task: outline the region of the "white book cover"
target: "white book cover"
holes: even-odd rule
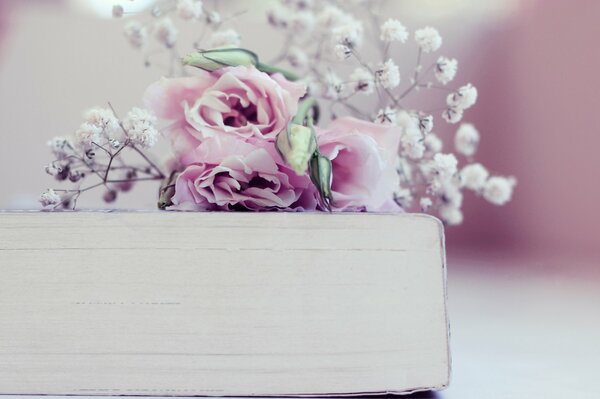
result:
[[[443,230],[438,220],[422,215],[253,213],[103,212],[25,213],[0,213],[0,394],[229,396],[246,395],[351,395],[371,393],[401,393],[444,388],[449,382],[450,365],[445,297],[445,270]]]

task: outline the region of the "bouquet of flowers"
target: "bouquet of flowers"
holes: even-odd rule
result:
[[[241,45],[240,35],[227,25],[236,14],[224,17],[198,0],[156,1],[145,21],[129,21],[124,32],[131,45],[145,52],[145,64],[152,67],[149,33],[170,60],[168,76],[150,85],[143,97],[144,108],[134,108],[121,119],[112,107],[87,110],[83,123],[71,136],[53,138],[49,143],[55,158],[45,170],[59,181],[70,180],[76,187],[62,190],[49,189],[40,196],[42,205],[51,209],[74,208],[81,193],[101,187],[105,202],[112,202],[139,181],[159,181],[158,208],[218,211],[305,211],[430,212],[450,225],[462,223],[463,190],[471,190],[497,206],[510,201],[516,181],[513,177],[495,176],[474,159],[480,136],[473,124],[460,123],[454,136],[454,150],[466,163],[460,168],[457,155],[443,149],[442,139],[434,132],[434,117],[445,124],[456,125],[477,100],[478,90],[471,84],[451,86],[457,72],[457,60],[443,56],[432,56],[442,46],[442,37],[432,26],[414,30],[413,38],[417,45],[416,65],[407,79],[402,78],[392,51],[409,40],[409,31],[398,19],[381,19],[381,1],[330,1],[284,0],[274,3],[267,13],[267,21],[285,37],[282,51],[269,63]],[[179,29],[174,19],[191,26],[203,25],[204,35],[193,44],[194,50],[181,58],[178,51]],[[423,89],[444,93],[439,104],[433,104],[431,110],[413,109],[409,104],[410,96]],[[170,141],[173,154],[161,164],[147,151],[163,136]],[[379,53],[375,61],[366,60],[360,50],[368,40]],[[120,17],[127,11],[119,4],[113,8],[114,17]],[[372,109],[356,104],[365,96]],[[132,163],[132,154],[140,160]]]

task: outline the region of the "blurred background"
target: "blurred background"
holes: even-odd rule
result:
[[[425,25],[436,26],[444,38],[441,54],[459,59],[457,82],[471,82],[479,88],[479,103],[467,113],[465,121],[474,122],[483,137],[477,158],[493,172],[517,176],[519,183],[512,202],[504,207],[497,207],[466,193],[465,224],[447,230],[450,250],[487,251],[497,248],[509,248],[515,253],[538,253],[590,259],[595,261],[569,264],[568,268],[595,268],[600,252],[598,205],[600,201],[600,136],[597,119],[600,103],[600,54],[597,43],[600,32],[600,2],[591,0],[573,2],[557,0],[399,0],[385,2],[390,15],[399,19],[412,30]],[[141,53],[132,49],[123,36],[123,26],[127,19],[109,18],[113,0],[0,0],[0,129],[2,140],[0,148],[0,209],[37,209],[37,196],[53,182],[41,169],[50,159],[45,143],[51,137],[70,133],[79,125],[84,109],[110,102],[123,113],[140,102],[144,88],[164,73],[164,69],[144,67]],[[213,3],[223,14],[241,12],[230,24],[242,34],[242,44],[269,60],[279,52],[281,41],[264,22],[268,1],[222,0]],[[156,187],[150,183],[121,198],[119,205],[126,208],[154,208]],[[440,121],[435,129],[450,146],[453,130]],[[93,193],[81,198],[81,207],[101,206]],[[124,0],[125,7],[143,9],[148,2],[144,0]],[[412,68],[414,49],[398,50],[395,57],[408,57]]]
[[[449,299],[454,365],[453,382],[443,398],[525,397],[600,398],[597,365],[600,360],[600,286],[600,155],[600,74],[600,0],[396,0],[386,2],[386,14],[402,21],[412,31],[427,24],[438,28],[444,39],[441,54],[459,59],[457,82],[472,82],[479,90],[478,104],[466,113],[466,120],[475,124],[483,137],[476,158],[496,174],[515,175],[519,180],[512,203],[499,208],[466,193],[463,225],[446,229],[449,266]],[[123,26],[129,16],[116,20],[109,17],[114,0],[0,0],[0,209],[39,209],[37,198],[42,190],[55,185],[42,169],[51,159],[45,142],[53,136],[69,134],[79,126],[84,109],[110,101],[121,114],[139,103],[145,88],[164,73],[164,68],[145,68],[141,53],[132,49],[123,36]],[[225,14],[242,12],[229,23],[242,34],[242,45],[254,50],[267,60],[279,53],[283,41],[265,23],[266,0],[204,0]],[[133,192],[120,198],[120,207],[154,209],[157,186],[140,184]],[[415,49],[408,46],[393,53],[399,63],[414,67]],[[454,130],[440,122],[435,129],[450,148]],[[80,199],[80,207],[105,207],[93,193]],[[144,0],[121,0],[129,7],[145,8]]]

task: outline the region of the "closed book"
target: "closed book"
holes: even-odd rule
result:
[[[446,310],[445,269],[443,229],[437,218],[413,214],[289,213],[92,212],[0,212],[0,394],[231,396],[311,396],[398,393],[441,389],[448,385],[450,366]]]

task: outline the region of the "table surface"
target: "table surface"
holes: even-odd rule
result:
[[[511,256],[503,252],[486,251],[477,255],[464,253],[450,254],[448,269],[448,307],[451,326],[452,377],[449,389],[441,392],[427,392],[410,395],[406,398],[469,399],[517,398],[536,399],[570,398],[583,399],[600,399],[600,259],[562,259],[555,257]],[[6,399],[13,396],[4,396],[0,399]]]
[[[519,256],[497,252],[449,257],[448,289],[453,369],[450,387],[437,395],[421,396],[445,399],[496,398],[524,398],[531,399],[570,398],[585,399],[600,398],[600,259],[563,259],[553,256]]]

